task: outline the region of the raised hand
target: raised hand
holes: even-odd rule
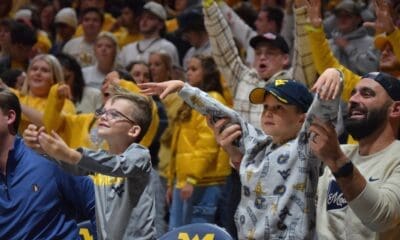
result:
[[[57,89],[57,94],[59,98],[63,98],[63,99],[67,98],[68,99],[72,99],[71,89],[70,89],[69,85],[65,84],[60,84]]]
[[[171,80],[169,81],[161,82],[157,83],[151,82],[138,84],[139,88],[141,88],[140,92],[144,94],[149,96],[154,95],[159,95],[160,99],[164,99],[167,95],[178,91],[183,88],[184,84],[185,83],[179,80]]]
[[[375,12],[376,16],[376,21],[374,22],[365,22],[363,25],[366,27],[375,28],[376,34],[385,33],[389,34],[395,30],[395,26],[392,17],[390,13],[391,12],[391,8],[389,4],[386,0],[375,0],[374,3]]]
[[[66,162],[71,164],[75,164],[79,162],[81,158],[82,157],[80,153],[68,147],[66,143],[63,140],[56,132],[52,131],[50,135],[44,132],[40,132],[38,138],[40,145],[46,154],[57,160]]]
[[[306,0],[306,4],[308,16],[310,22],[313,27],[317,28],[321,27],[322,23],[321,10],[321,0]]]
[[[317,80],[313,87],[312,86],[311,91],[318,93],[320,98],[324,100],[328,100],[333,99],[339,94],[341,85],[341,78],[342,74],[338,69],[332,68],[328,68],[323,72]]]

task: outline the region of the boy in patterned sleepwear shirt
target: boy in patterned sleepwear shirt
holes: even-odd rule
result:
[[[341,119],[337,117],[339,111],[340,89],[340,73],[335,69],[328,69],[318,80],[314,88],[320,93],[314,100],[311,94],[305,86],[293,80],[277,80],[263,88],[257,88],[252,91],[249,96],[252,103],[265,105],[261,118],[264,132],[245,122],[239,114],[215,101],[205,93],[180,81],[172,81],[161,83],[149,83],[140,85],[142,92],[150,95],[159,93],[161,98],[174,91],[179,91],[180,97],[192,107],[203,114],[210,116],[211,121],[217,121],[216,125],[222,123],[217,119],[224,118],[229,119],[229,124],[223,127],[240,129],[240,137],[237,142],[241,160],[239,171],[242,184],[242,195],[235,217],[239,239],[312,239],[315,234],[315,214],[316,192],[321,162],[312,155],[308,142],[314,138],[308,134],[308,128],[315,117],[322,121],[336,122]],[[325,95],[327,90],[322,90],[324,84],[331,91],[329,97]],[[325,96],[323,101],[319,96]],[[280,124],[277,119],[281,116]],[[328,78],[331,84],[326,83]]]

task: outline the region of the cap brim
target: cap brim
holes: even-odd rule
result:
[[[380,34],[380,35],[375,36],[374,40],[374,44],[376,48],[382,51],[385,45],[389,42],[388,38],[384,35]]]
[[[266,94],[266,90],[263,88],[256,88],[252,90],[249,95],[249,101],[254,104],[260,104],[264,103],[265,96]]]

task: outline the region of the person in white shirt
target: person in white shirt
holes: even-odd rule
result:
[[[174,66],[180,66],[178,54],[176,47],[170,42],[162,37],[162,32],[165,31],[165,26],[164,22],[167,18],[167,14],[163,6],[155,2],[150,1],[144,5],[144,11],[141,17],[139,24],[139,29],[143,36],[143,40],[138,41],[127,45],[122,49],[118,56],[118,63],[125,67],[132,61],[143,61],[148,62],[149,54],[152,52],[163,50],[169,54],[173,62]]]
[[[367,240],[378,239],[400,239],[400,141],[398,141],[400,125],[400,81],[391,75],[380,72],[373,72],[363,76],[353,91],[348,103],[348,115],[344,122],[346,129],[352,137],[359,141],[358,145],[339,145],[334,129],[331,125],[316,122],[310,127],[310,131],[314,136],[310,146],[313,151],[327,166],[322,177],[320,177],[318,188],[317,225],[318,239],[363,239]]]
[[[100,89],[105,78],[107,74],[114,70],[116,66],[116,58],[118,50],[118,44],[116,39],[112,33],[108,32],[101,32],[96,39],[93,47],[94,49],[95,58],[97,59],[97,64],[83,68],[82,70],[85,82],[88,86],[93,88]]]
[[[63,48],[62,52],[70,55],[76,58],[76,60],[80,63],[81,67],[84,67],[92,65],[96,63],[96,59],[94,55],[94,51],[93,46],[96,39],[101,30],[102,25],[104,21],[104,17],[102,13],[96,8],[88,8],[83,11],[81,20],[84,34],[83,36],[74,38],[67,42]]]

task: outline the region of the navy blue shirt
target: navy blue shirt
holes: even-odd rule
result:
[[[80,219],[94,219],[94,189],[93,184],[88,177],[70,175],[62,170],[57,164],[45,158],[26,146],[20,137],[16,137],[13,150],[9,152],[6,171],[6,175],[0,174],[0,239],[79,239],[77,224],[75,219],[78,215]]]

